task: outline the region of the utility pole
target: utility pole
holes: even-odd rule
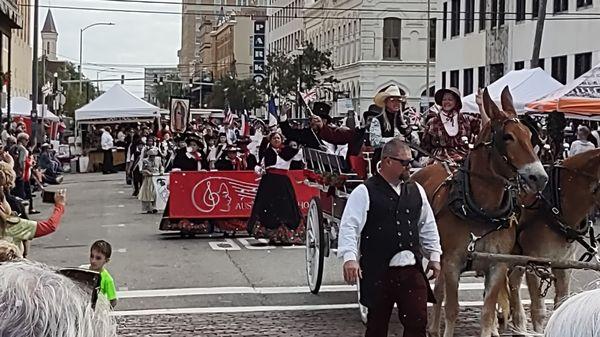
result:
[[[539,58],[541,47],[543,32],[545,21],[547,2],[547,0],[539,0],[538,16],[534,40],[533,51],[530,67],[531,69],[535,68],[539,66]]]
[[[32,125],[32,137],[34,145],[37,143],[36,137],[37,133],[36,131],[38,118],[37,113],[38,89],[38,53],[39,19],[39,0],[34,0],[34,8],[33,29],[32,72],[32,93],[31,97],[32,103],[31,117]]]
[[[427,98],[427,105],[425,106],[426,112],[429,107],[430,92],[429,91],[430,69],[430,64],[431,56],[430,51],[431,37],[431,20],[430,16],[431,8],[431,0],[427,0],[427,34],[426,57],[426,78],[425,95]]]

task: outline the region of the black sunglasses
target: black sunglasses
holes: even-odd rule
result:
[[[405,167],[409,166],[412,161],[412,159],[402,159],[390,156],[386,158],[388,158],[398,162]]]

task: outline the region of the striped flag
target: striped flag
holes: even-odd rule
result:
[[[241,114],[241,118],[240,135],[245,137],[250,136],[250,130],[249,117],[246,109],[245,111],[245,108]]]
[[[233,123],[234,119],[234,115],[230,107],[226,107],[228,108],[224,111],[224,117],[223,124],[227,125],[231,125]]]
[[[275,98],[271,97],[268,102],[268,106],[269,118],[268,124],[269,126],[273,126],[278,124],[278,108],[275,102]]]
[[[314,88],[301,94],[302,99],[307,107],[308,105],[308,104],[316,100],[316,88]]]

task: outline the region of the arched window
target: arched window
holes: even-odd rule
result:
[[[401,20],[397,18],[384,18],[383,41],[383,59],[396,60],[401,60]]]

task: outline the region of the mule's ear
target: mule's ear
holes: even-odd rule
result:
[[[516,118],[517,114],[513,104],[513,99],[508,86],[505,86],[501,94],[501,102],[502,108],[504,112],[508,117],[512,118]]]
[[[491,98],[490,96],[487,88],[485,88],[483,94],[483,102],[485,110],[491,120],[496,120],[504,118],[506,116],[499,109],[495,103]]]

